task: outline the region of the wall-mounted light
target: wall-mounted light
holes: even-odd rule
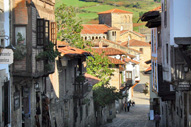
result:
[[[186,65],[184,65],[184,71],[186,74],[189,70],[189,67]]]
[[[35,90],[39,90],[39,83],[37,82],[34,83],[34,88]]]
[[[64,57],[62,59],[61,57],[61,62],[62,66],[67,66],[68,62],[68,59]]]

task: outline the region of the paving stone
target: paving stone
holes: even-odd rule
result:
[[[144,94],[137,91],[135,91],[133,100],[135,101],[135,107],[131,106],[130,111],[131,112],[126,112],[122,111],[121,113],[117,114],[116,118],[112,120],[114,121],[100,127],[154,127],[154,121],[152,121],[148,120],[149,106],[149,97],[144,95]]]

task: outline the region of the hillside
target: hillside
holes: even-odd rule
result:
[[[69,6],[73,6],[78,8],[79,9],[78,12],[77,17],[82,20],[82,23],[87,24],[97,24],[98,22],[98,17],[97,13],[115,8],[116,8],[129,11],[134,13],[133,18],[134,26],[134,30],[137,31],[140,26],[144,26],[144,23],[139,22],[139,24],[137,24],[138,19],[140,14],[141,14],[159,6],[161,4],[153,1],[155,0],[96,0],[99,1],[100,2],[85,2],[85,0],[82,1],[78,0],[56,0],[56,7],[63,3]],[[97,1],[95,0],[91,0],[94,1]],[[88,1],[92,1],[90,0],[88,0]]]

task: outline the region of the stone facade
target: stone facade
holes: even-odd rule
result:
[[[12,17],[10,23],[11,21],[11,42],[15,47],[19,45],[17,38],[18,33],[21,33],[24,39],[23,44],[26,50],[26,56],[21,60],[14,60],[14,63],[12,67],[12,75],[13,83],[11,87],[11,111],[12,109],[11,118],[11,122],[13,127],[17,127],[26,126],[30,127],[39,126],[49,127],[50,126],[49,102],[48,98],[46,94],[47,83],[46,79],[49,74],[53,72],[54,62],[51,70],[47,70],[44,64],[44,60],[36,60],[36,57],[39,53],[44,51],[45,37],[49,41],[53,39],[49,36],[44,37],[41,41],[42,45],[39,44],[40,41],[36,41],[39,39],[39,28],[44,32],[40,34],[45,35],[45,32],[49,35],[52,35],[52,29],[52,25],[55,21],[54,11],[54,7],[55,1],[31,0],[25,1],[27,0],[14,0],[10,3],[12,8],[10,8],[11,12],[10,12]],[[46,26],[49,30],[49,32],[44,30]],[[42,28],[40,25],[42,22],[44,25]],[[15,102],[19,103],[17,106]]]
[[[121,30],[128,30],[133,31],[133,21],[132,23],[133,14],[125,13],[108,13],[106,14],[99,14],[99,24],[105,24],[112,27],[115,27]]]
[[[139,51],[142,50],[142,53],[140,55],[140,71],[145,71],[149,66],[150,68],[150,64],[146,64],[145,61],[151,60],[151,47],[149,46],[131,46],[129,47]]]
[[[60,61],[61,60],[57,60],[55,67],[55,72],[49,76],[49,81],[47,85],[47,87],[50,89],[47,91],[47,95],[50,99],[50,105],[51,123],[51,127],[64,127],[62,126],[71,127],[84,127],[88,126],[95,127],[95,116],[93,98],[93,92],[90,88],[83,96],[83,98],[77,97],[81,95],[76,95],[79,93],[76,93],[79,86],[75,85],[75,80],[78,75],[78,68],[82,63],[83,62],[79,63],[79,59],[83,58],[82,57],[80,58],[71,58],[67,60],[67,65],[62,65]],[[82,69],[82,73],[85,73],[85,69]],[[51,85],[53,88],[50,90]]]

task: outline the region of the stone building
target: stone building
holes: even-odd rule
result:
[[[71,127],[84,127],[88,126],[95,127],[96,125],[95,113],[94,108],[93,95],[92,86],[100,81],[100,79],[88,74],[86,74],[86,70],[85,63],[86,57],[90,55],[90,53],[86,51],[79,49],[67,46],[62,43],[62,46],[60,45],[61,43],[59,43],[58,50],[61,54],[61,55],[56,61],[55,68],[55,72],[49,76],[49,81],[47,84],[47,95],[49,96],[50,100],[50,105],[51,123],[51,127],[64,127],[62,126]]]
[[[146,61],[151,60],[151,45],[149,43],[141,41],[135,40],[137,39],[134,39],[121,43],[121,45],[137,50],[141,52],[140,57],[140,70],[142,71],[147,69],[150,65],[145,63]]]
[[[147,21],[146,27],[152,28],[152,34],[153,40],[151,44],[153,50],[152,57],[152,86],[153,90],[157,93],[160,98],[160,105],[161,123],[160,121],[161,126],[166,127],[172,126],[173,127],[190,127],[191,118],[191,95],[190,88],[191,84],[190,83],[191,79],[190,77],[191,73],[190,68],[191,68],[190,59],[190,46],[191,42],[190,40],[191,32],[188,28],[190,25],[190,1],[185,0],[181,1],[162,0],[161,3],[162,7],[162,12],[156,11],[148,12],[144,14],[144,17],[142,17],[142,21]]]
[[[105,12],[100,12],[98,13],[99,17],[99,24],[105,24],[111,27],[115,27],[121,30],[121,31],[126,30],[133,31],[133,13],[131,12],[118,9],[110,9],[112,10],[103,11]]]
[[[10,33],[11,35],[11,44],[15,46],[14,54],[14,63],[11,68],[12,74],[13,83],[11,87],[11,119],[12,127],[21,127],[28,126],[26,127],[40,126],[44,126],[49,127],[51,122],[50,123],[49,105],[49,101],[46,94],[46,79],[50,73],[54,73],[54,62],[49,61],[47,57],[38,56],[51,49],[46,48],[51,45],[50,41],[56,44],[56,27],[55,22],[54,9],[55,1],[53,0],[46,1],[42,0],[12,0],[10,4],[11,25],[11,29]]]
[[[85,40],[93,40],[103,42],[109,45],[108,47],[111,47],[119,49],[124,51],[132,55],[136,55],[140,54],[140,71],[144,71],[150,66],[144,63],[146,62],[146,61],[151,59],[149,43],[145,42],[146,40],[146,36],[137,32],[133,31],[133,24],[132,20],[133,14],[134,13],[118,9],[112,9],[110,10],[98,13],[99,17],[99,24],[82,24],[83,28],[81,32],[81,37]],[[149,76],[145,75],[143,74],[145,73],[141,73],[141,82],[139,83],[145,84],[143,83],[149,82]],[[127,45],[121,45],[128,42],[129,41],[134,42],[138,45],[129,47]],[[143,52],[139,50],[143,50],[144,48],[144,52]],[[145,43],[144,44],[144,45],[141,44]]]
[[[141,34],[137,32],[133,31],[133,13],[131,12],[118,9],[112,9],[110,10],[98,13],[99,17],[99,24],[82,24],[83,28],[81,32],[81,35],[84,40],[88,40],[103,39],[101,38],[106,39],[119,43],[123,42],[128,40],[135,39],[142,41],[145,41],[145,35]]]

